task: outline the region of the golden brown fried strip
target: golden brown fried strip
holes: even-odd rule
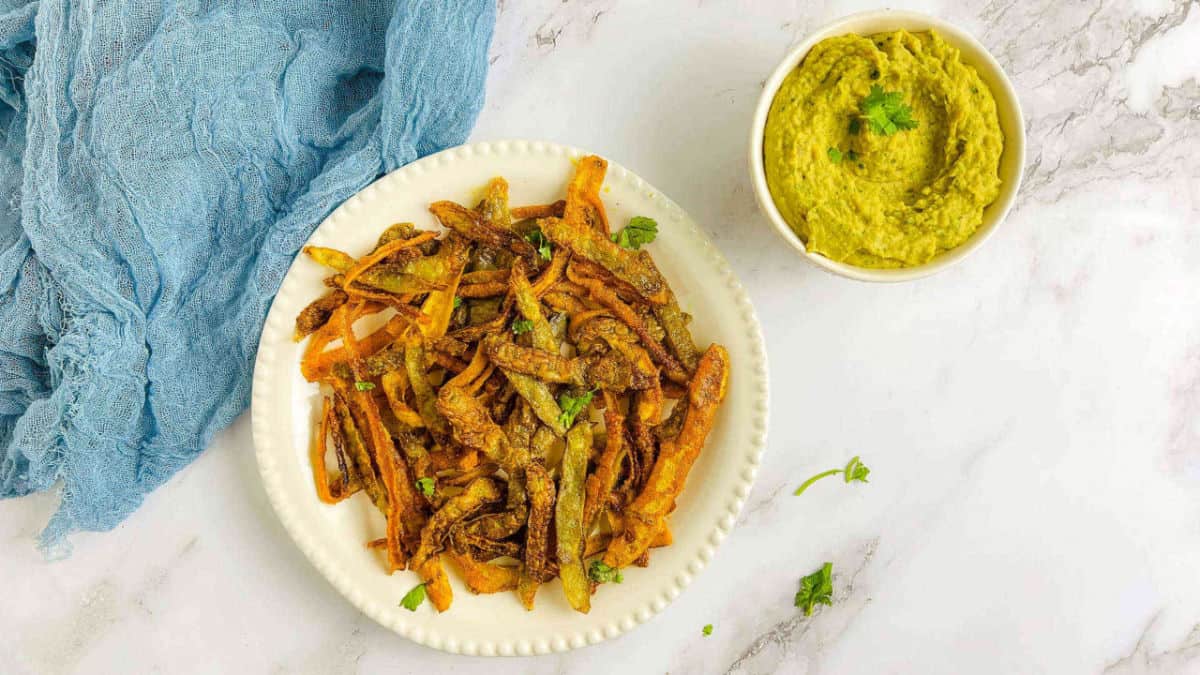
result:
[[[425,242],[433,240],[437,234],[433,232],[424,232],[410,239],[397,239],[377,248],[374,252],[366,256],[356,263],[354,267],[344,272],[343,289],[349,286],[364,272],[379,263],[390,255],[406,248],[415,247]]]
[[[345,499],[353,493],[344,457],[339,448],[338,454],[340,468],[339,483],[330,483],[326,466],[327,438],[332,434],[340,449],[341,439],[335,429],[334,416],[330,398],[324,398],[320,427],[310,450],[310,462],[313,472],[314,483],[319,499],[325,504],[335,504]]]
[[[512,230],[512,217],[508,205],[508,183],[501,177],[497,177],[488,182],[484,198],[480,205],[479,211],[483,219],[489,226],[504,231]]]
[[[490,361],[504,370],[530,375],[547,382],[572,384],[581,386],[586,384],[585,377],[587,363],[582,359],[564,357],[556,353],[520,346],[499,335],[493,335],[484,339],[481,343]]]
[[[625,512],[624,530],[613,541],[604,557],[604,563],[614,567],[625,567],[642,555],[665,524],[665,517],[673,510],[677,496],[684,486],[689,471],[699,453],[712,426],[716,412],[725,395],[729,368],[728,352],[719,345],[711,345],[700,359],[695,376],[690,385],[686,412],[682,428],[677,438],[663,443],[646,485],[630,507]]]
[[[422,312],[430,317],[430,322],[420,325],[421,333],[427,339],[440,338],[446,334],[454,309],[454,304],[462,274],[469,259],[470,250],[468,245],[457,237],[447,236],[437,254],[446,258],[451,271],[445,289],[430,292],[422,306]]]
[[[664,373],[670,380],[682,383],[688,381],[688,376],[678,361],[665,350],[662,344],[654,340],[637,314],[599,280],[579,276],[572,280],[587,288],[592,297],[600,304],[612,311],[619,319],[635,332],[654,361],[663,367]],[[567,275],[570,276],[570,268]]]
[[[346,293],[339,290],[332,290],[304,308],[297,317],[295,324],[294,340],[298,342],[328,323],[334,311],[345,303],[349,297]]]
[[[425,584],[427,596],[437,611],[442,612],[449,608],[452,601],[453,593],[446,575],[438,557],[431,557],[415,569]]]
[[[531,244],[509,229],[502,229],[494,226],[475,211],[450,201],[441,201],[431,204],[430,210],[443,226],[468,239],[496,249],[506,249],[519,256],[532,261],[536,259],[537,253]]]
[[[605,391],[603,395],[606,404],[604,415],[606,438],[604,450],[596,461],[594,471],[586,478],[583,518],[584,530],[590,532],[597,523],[603,507],[607,502],[617,479],[618,469],[628,449],[624,431],[624,417],[621,412],[617,399],[611,392]]]
[[[431,560],[437,560],[433,556],[440,551],[452,525],[472,515],[489,504],[497,502],[503,497],[497,485],[492,479],[481,477],[469,483],[463,492],[447,499],[443,504],[426,522],[420,533],[420,542],[412,559],[413,565],[418,569]]]
[[[549,352],[555,352],[559,347],[549,324],[541,310],[537,294],[526,278],[522,264],[518,261],[513,264],[509,282],[518,312],[531,323],[531,341],[534,347]]]
[[[335,249],[316,246],[306,246],[303,250],[305,254],[309,255],[317,263],[343,273],[348,271],[354,267],[354,258],[343,252]]]
[[[574,296],[566,293],[551,291],[542,298],[546,305],[555,310],[572,315],[587,311],[588,307],[586,304]]]
[[[479,562],[465,555],[457,554],[452,554],[448,556],[455,562],[462,574],[464,582],[470,592],[477,594],[489,594],[517,588],[519,576],[519,568],[501,566],[489,563]]]
[[[388,496],[389,508],[389,555],[395,569],[401,569],[398,553],[400,536],[404,536],[408,542],[415,543],[423,518],[420,504],[412,480],[403,464],[396,465],[396,450],[390,435],[383,425],[374,396],[370,390],[356,386],[350,393],[355,407],[362,411],[367,423],[367,437],[375,465]],[[367,379],[358,350],[359,346],[348,319],[343,321],[342,332],[343,343],[349,357],[349,362],[357,381],[363,381]],[[397,521],[393,527],[393,514]]]
[[[337,420],[340,424],[350,459],[353,463],[355,472],[372,502],[382,511],[386,513],[388,506],[387,496],[380,483],[372,460],[344,396],[342,391],[335,388],[334,403],[334,410]]]
[[[419,429],[425,426],[425,420],[421,418],[420,414],[404,403],[404,390],[408,390],[408,379],[403,370],[393,370],[385,373],[379,380],[379,386],[383,388],[383,392],[388,400],[388,407],[400,423],[414,429]],[[404,368],[404,364],[400,363],[400,368]]]
[[[437,400],[438,410],[450,424],[455,440],[467,448],[481,451],[487,458],[503,467],[510,466],[511,460],[508,440],[503,431],[491,418],[485,406],[475,397],[459,386],[447,385],[440,390]]]
[[[517,221],[524,220],[548,217],[563,217],[566,203],[564,199],[550,204],[512,207],[511,212],[512,218]]]
[[[575,175],[567,187],[567,195],[564,207],[563,219],[578,227],[594,230],[606,238],[611,234],[605,209],[600,196],[600,191],[607,169],[607,161],[597,156],[591,155],[581,158],[578,162]]]
[[[592,431],[590,423],[581,420],[567,432],[566,446],[561,465],[555,519],[555,527],[557,538],[556,551],[560,577],[569,603],[576,611],[587,613],[590,609],[590,584],[583,565],[583,547],[586,534],[583,521],[584,499],[584,486],[588,456],[592,443]]]
[[[429,429],[438,443],[444,445],[450,431],[448,424],[437,408],[437,395],[429,381],[425,366],[425,353],[422,343],[418,340],[411,340],[405,349],[405,366],[409,384],[414,394],[416,409],[424,422],[424,426]]]
[[[666,304],[652,307],[654,314],[663,328],[665,336],[665,341],[675,355],[689,373],[694,372],[699,359],[699,353],[688,329],[686,319],[673,296]]]
[[[573,253],[594,263],[610,272],[613,276],[633,289],[646,301],[653,304],[665,304],[669,299],[666,284],[655,269],[646,265],[642,259],[626,249],[622,248],[594,229],[572,225],[564,219],[538,219],[538,225],[546,236],[557,246],[568,249]]]
[[[507,282],[501,281],[497,282],[476,283],[459,286],[458,296],[462,298],[481,298],[498,296],[507,293],[509,286]]]
[[[495,282],[508,282],[510,275],[510,269],[492,269],[488,270],[480,270],[464,273],[462,277],[462,285],[483,284]]]

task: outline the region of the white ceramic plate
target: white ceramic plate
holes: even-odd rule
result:
[[[649,568],[629,568],[621,585],[605,585],[594,595],[590,615],[570,610],[557,580],[540,589],[533,612],[525,612],[513,593],[472,596],[451,572],[455,600],[448,612],[438,615],[427,602],[414,613],[399,607],[400,598],[419,581],[414,572],[383,573],[380,559],[363,544],[383,534],[383,519],[361,494],[334,507],[321,504],[315,495],[307,454],[319,405],[319,388],[300,377],[298,367],[303,345],[291,341],[295,315],[322,291],[323,270],[302,256],[287,273],[267,318],[257,356],[252,401],[253,432],[263,484],[280,519],[303,553],[342,594],[372,619],[415,642],[454,653],[489,655],[522,655],[570,650],[617,636],[652,617],[674,599],[711,558],[717,546],[733,526],[754,479],[766,439],[768,400],[766,361],[760,328],[750,301],[724,259],[685,212],[633,173],[611,162],[602,194],[614,228],[638,214],[658,220],[659,238],[649,247],[684,308],[695,316],[692,330],[700,347],[717,341],[728,348],[732,366],[727,397],[707,445],[691,473],[672,520],[674,545],[653,551]],[[308,243],[339,248],[358,256],[369,250],[382,230],[396,221],[411,221],[424,228],[437,227],[426,207],[443,198],[472,205],[488,179],[503,175],[510,184],[512,205],[547,203],[562,197],[580,150],[547,143],[518,141],[465,145],[420,160],[383,177],[340,206],[316,230]]]

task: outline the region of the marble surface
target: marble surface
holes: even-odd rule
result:
[[[763,321],[772,371],[772,422],[765,464],[739,524],[704,574],[663,614],[626,637],[568,655],[503,660],[451,656],[413,645],[359,616],[301,557],[273,515],[258,480],[245,416],[115,532],[76,537],[73,558],[52,564],[42,561],[32,541],[55,506],[52,495],[0,503],[0,573],[8,597],[0,606],[0,673],[137,672],[432,673],[1168,673],[1200,671],[1200,204],[1200,5],[1195,2],[1066,2],[1023,0],[895,3],[946,17],[978,35],[1012,76],[1025,108],[1029,141],[1026,183],[1013,212],[986,247],[958,267],[924,281],[888,287],[837,279],[796,259],[756,211],[743,164],[748,123],[763,80],[790,45],[833,17],[874,6],[865,2],[503,1],[486,104],[474,138],[544,138],[596,150],[634,169],[679,202],[707,229],[747,286]],[[827,560],[835,563],[835,603],[806,619],[791,605],[798,579]],[[873,469],[869,486],[819,483],[799,499],[790,494],[800,480],[857,454]]]

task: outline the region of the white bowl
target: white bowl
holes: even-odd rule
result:
[[[907,11],[878,10],[849,15],[819,29],[788,53],[766,82],[754,116],[749,147],[750,171],[759,206],[781,236],[806,259],[827,271],[853,279],[875,282],[898,282],[921,278],[947,268],[980,247],[1004,218],[1015,200],[1022,179],[1025,156],[1024,122],[1018,98],[1011,83],[992,55],[968,33],[935,17]],[[781,215],[768,189],[763,158],[764,131],[769,111],[777,92],[786,76],[799,65],[812,47],[824,39],[845,34],[865,35],[901,29],[912,32],[934,30],[948,43],[961,51],[965,63],[974,67],[995,98],[1004,144],[999,170],[1001,184],[999,197],[984,210],[982,224],[965,242],[921,265],[896,269],[876,269],[860,267],[832,260],[818,253],[810,252]]]

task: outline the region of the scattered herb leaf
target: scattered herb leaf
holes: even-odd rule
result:
[[[550,260],[552,248],[550,241],[545,236],[540,229],[534,229],[525,236],[525,239],[531,243],[536,248],[539,255],[545,260]]]
[[[533,329],[533,321],[526,319],[517,319],[512,322],[511,329],[514,335],[520,335]]]
[[[420,477],[415,482],[416,486],[423,495],[428,498],[433,498],[435,491],[435,482],[433,478],[427,477]]]
[[[371,390],[375,388],[375,384],[371,382],[367,381],[355,381],[355,388],[359,391],[367,391]]]
[[[844,475],[844,480],[847,484],[852,481],[869,482],[866,477],[870,474],[870,469],[866,465],[862,464],[858,456],[854,456],[847,464],[843,471]]]
[[[452,303],[453,309],[458,309],[462,304],[462,297],[455,296]]]
[[[801,494],[811,485],[815,482],[823,478],[841,473],[844,477],[845,482],[857,481],[867,483],[867,477],[870,473],[870,469],[860,461],[859,457],[855,455],[843,468],[837,469],[832,469],[820,473],[813,476],[800,485],[793,494],[797,496]]]
[[[402,599],[400,605],[404,608],[410,611],[415,611],[424,601],[426,597],[426,591],[425,584],[421,583],[410,590]]]
[[[563,427],[568,427],[572,426],[576,417],[591,401],[596,390],[595,388],[577,397],[571,396],[565,393],[559,396],[559,404],[562,412],[558,420]]]
[[[622,583],[623,579],[623,575],[619,569],[611,567],[600,560],[593,560],[590,565],[588,571],[588,576],[594,581],[598,583],[607,583],[609,582]]]
[[[870,92],[860,103],[860,111],[873,132],[883,135],[891,135],[902,130],[916,129],[919,123],[911,117],[912,109],[903,102],[903,98],[901,92],[885,92],[883,88],[878,85],[872,85]]]
[[[819,570],[801,579],[799,591],[795,594],[794,606],[803,608],[805,616],[810,616],[816,604],[832,605],[832,563],[826,562]]]
[[[842,152],[835,147],[828,147],[827,154],[830,160],[835,164],[839,164],[842,160],[843,156]]]
[[[640,250],[641,246],[654,241],[657,235],[657,222],[653,219],[642,216],[636,216],[630,219],[630,223],[619,232],[611,235],[611,240],[624,248],[635,250]]]
[[[705,636],[710,636],[713,631],[713,624],[706,624],[702,629],[702,634]]]
[[[849,133],[853,135],[858,135],[861,130],[861,119],[855,118],[850,121],[849,126]]]

